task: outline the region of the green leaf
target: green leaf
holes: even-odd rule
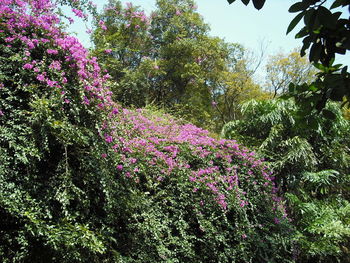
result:
[[[251,0],[240,0],[244,3],[242,4],[248,5],[250,1]]]
[[[229,4],[231,4],[236,1],[234,0],[227,0]]]
[[[324,26],[331,29],[336,29],[337,23],[337,18],[333,16],[333,14],[326,8],[322,6],[320,6],[317,10],[317,17],[323,26]]]
[[[336,119],[336,115],[330,110],[324,109],[322,111],[322,115],[326,118],[331,120],[335,120]]]
[[[337,0],[335,1],[334,1],[330,8],[331,9],[338,8],[338,7],[346,5],[346,1],[342,0]]]
[[[304,17],[304,21],[305,25],[309,30],[313,30],[316,18],[316,10],[314,9],[309,9],[311,10],[307,10]]]
[[[310,50],[309,59],[312,63],[313,62],[317,63],[319,61],[322,49],[322,45],[320,42],[318,43],[313,44]]]
[[[291,13],[298,12],[306,9],[309,5],[307,3],[303,2],[298,2],[294,4],[289,8],[288,12],[289,11]]]
[[[287,34],[292,31],[295,27],[300,21],[303,17],[305,13],[306,12],[302,12],[296,16],[291,22],[288,27],[287,30],[286,34]]]
[[[256,9],[260,10],[264,5],[266,0],[253,0],[253,4]]]

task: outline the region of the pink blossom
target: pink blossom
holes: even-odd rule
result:
[[[113,141],[113,137],[109,135],[105,135],[105,140],[107,143],[111,143]]]
[[[25,69],[31,69],[34,67],[32,66],[34,65],[27,63],[22,67]]]
[[[102,20],[99,21],[99,26],[100,26],[102,30],[106,31],[107,29],[107,28],[104,21]]]
[[[45,76],[43,74],[39,74],[39,76],[38,74],[36,78],[40,81],[44,81],[45,80]]]
[[[77,17],[84,18],[85,17],[84,13],[80,10],[76,9],[72,9],[72,11]]]

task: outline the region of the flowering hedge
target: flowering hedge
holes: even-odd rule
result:
[[[60,18],[52,13],[55,7],[49,0],[2,0],[0,4],[0,218],[0,257],[5,262],[290,262],[289,222],[284,211],[282,200],[276,194],[272,176],[264,163],[254,157],[254,153],[230,140],[217,140],[210,137],[206,131],[150,110],[133,110],[123,109],[111,99],[111,93],[106,85],[109,75],[103,74],[95,58],[91,58],[77,39],[62,32],[59,26]],[[74,11],[80,18],[84,15],[77,10],[80,1],[72,1]]]

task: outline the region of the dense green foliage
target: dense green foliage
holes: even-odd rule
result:
[[[78,41],[60,30],[58,17],[54,15],[51,1],[43,0],[29,1],[0,1],[0,240],[0,258],[4,263],[19,262],[208,262],[292,262],[290,237],[293,233],[282,199],[278,198],[270,169],[252,152],[231,140],[217,140],[209,137],[207,131],[155,111],[124,109],[112,100],[113,94],[106,85],[110,83],[108,74],[103,75],[95,57],[91,57]],[[73,8],[73,12],[80,17],[85,17],[81,10]]]
[[[338,105],[334,104],[328,104],[326,109],[332,112],[337,117],[333,120],[325,119],[322,115],[311,119],[316,124],[310,125],[300,120],[298,112],[299,108],[292,100],[283,101],[279,100],[270,101],[252,101],[242,106],[243,119],[229,123],[223,128],[223,135],[227,138],[236,138],[240,141],[251,144],[266,160],[274,171],[278,187],[286,193],[292,218],[299,232],[297,239],[300,250],[299,262],[350,262],[349,246],[350,230],[349,226],[350,210],[349,196],[350,182],[350,142],[349,138],[350,122],[343,117]]]

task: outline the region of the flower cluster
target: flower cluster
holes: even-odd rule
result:
[[[168,177],[172,177],[178,174],[187,174],[188,180],[193,186],[193,193],[199,190],[210,191],[219,205],[225,210],[229,209],[227,199],[234,196],[237,204],[241,207],[250,205],[249,197],[259,194],[269,196],[274,203],[274,208],[282,217],[286,216],[282,200],[276,196],[276,190],[271,172],[263,162],[255,157],[255,153],[240,145],[233,140],[218,140],[209,136],[209,132],[193,125],[176,120],[167,115],[153,116],[150,111],[143,109],[133,111],[119,108],[109,115],[111,124],[114,128],[110,134],[105,134],[105,139],[111,146],[114,152],[122,155],[122,163],[118,164],[117,170],[128,177],[136,179],[144,173],[150,173],[150,167],[156,166],[158,170],[153,174],[153,180],[162,181]]]
[[[13,45],[22,45],[24,50],[23,59],[23,69],[30,71],[40,83],[59,90],[62,95],[67,94],[61,97],[65,103],[69,102],[67,89],[69,88],[68,84],[73,76],[67,76],[67,74],[63,69],[61,59],[64,55],[66,66],[76,69],[78,75],[78,79],[81,85],[85,86],[82,96],[86,105],[87,100],[91,101],[95,101],[99,108],[110,108],[112,104],[111,93],[104,84],[109,77],[109,74],[102,75],[96,57],[90,58],[88,52],[77,39],[64,33],[59,29],[58,24],[60,21],[59,17],[52,13],[53,6],[49,0],[38,0],[34,1],[22,0],[8,0],[0,2],[0,18],[8,22],[1,24],[1,31],[8,36],[5,40],[9,48]],[[35,32],[31,33],[31,28],[35,28],[40,29],[46,32],[46,37],[40,37]],[[30,54],[44,50],[42,58],[34,59]],[[45,66],[47,60],[52,61],[49,67],[51,71],[47,72]],[[78,16],[82,16],[81,11],[75,10]]]

